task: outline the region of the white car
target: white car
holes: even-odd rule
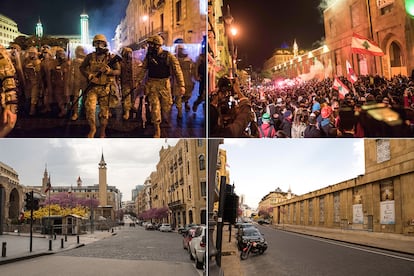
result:
[[[199,269],[203,268],[206,249],[206,235],[207,227],[203,225],[196,228],[194,236],[189,243],[189,247],[188,247],[190,258],[191,260],[195,260],[196,267]]]
[[[172,230],[171,226],[169,225],[171,224],[162,224],[159,229],[160,232],[171,232]]]

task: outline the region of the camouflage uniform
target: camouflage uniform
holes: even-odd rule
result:
[[[36,112],[36,106],[37,106],[40,94],[41,80],[40,69],[40,65],[41,61],[38,58],[38,52],[35,47],[31,47],[27,51],[28,55],[25,60],[23,67],[23,71],[25,76],[25,85],[26,83],[25,92],[25,97],[26,101],[25,105],[29,104],[27,103],[28,99],[30,99],[30,115],[34,115]]]
[[[86,118],[90,127],[90,131],[88,135],[89,138],[93,138],[96,131],[96,124],[95,119],[96,105],[99,104],[100,108],[99,116],[101,128],[100,137],[105,137],[105,130],[108,123],[109,115],[109,108],[114,106],[118,103],[112,100],[111,94],[117,93],[118,88],[115,77],[120,75],[121,69],[119,62],[115,63],[112,68],[108,68],[108,62],[115,56],[105,51],[99,52],[101,53],[95,52],[91,53],[86,56],[80,67],[81,72],[90,82],[91,88],[87,92],[85,104]],[[94,45],[97,35],[97,34],[94,39]],[[104,40],[97,39],[101,42]],[[104,39],[104,35],[100,35]],[[106,37],[104,42],[106,43]]]
[[[155,129],[154,137],[156,138],[160,137],[160,124],[162,119],[168,123],[168,119],[165,117],[169,115],[173,101],[172,101],[170,80],[171,70],[174,74],[179,87],[184,88],[185,86],[184,79],[178,60],[174,55],[167,51],[162,50],[160,47],[162,43],[162,37],[156,36],[149,39],[149,43],[153,43],[155,39],[158,47],[157,51],[158,52],[150,55],[148,52],[143,64],[143,70],[140,71],[138,77],[139,85],[142,81],[146,72],[148,71],[148,79],[145,88],[145,94],[148,98],[151,111],[151,119]],[[161,114],[163,114],[163,119]]]
[[[175,82],[174,89],[173,93],[175,98],[175,103],[177,107],[178,113],[177,117],[182,119],[182,104],[184,101],[186,111],[190,111],[190,107],[188,102],[192,95],[192,90],[193,92],[194,86],[193,78],[195,75],[195,64],[188,55],[184,53],[184,49],[182,45],[177,45],[177,58],[179,62],[184,78],[185,86],[185,94],[183,95],[180,94],[179,89],[177,82]]]
[[[54,61],[50,47],[48,45],[44,45],[43,47],[42,45],[42,52],[41,69],[41,92],[43,100],[44,108],[41,112],[43,113],[50,112],[51,110],[49,102],[50,102],[49,98],[50,98],[52,91],[51,71],[53,67],[54,63]]]
[[[6,136],[14,127],[17,117],[17,105],[18,103],[15,83],[14,76],[16,72],[12,62],[9,57],[5,49],[0,45],[0,80],[1,84],[0,91],[0,137]]]
[[[121,72],[120,80],[121,82],[121,89],[123,104],[123,113],[124,111],[123,117],[124,121],[129,119],[129,113],[132,107],[131,98],[131,93],[133,88],[136,87],[133,76],[133,68],[132,49],[127,47],[122,49],[122,53]]]
[[[78,46],[75,51],[75,57],[72,61],[70,65],[69,76],[69,91],[71,98],[72,105],[71,108],[73,112],[71,119],[73,120],[77,120],[79,116],[79,111],[80,91],[84,92],[87,86],[87,80],[84,75],[81,74],[80,70],[80,66],[84,60],[86,55],[84,48],[82,46]]]
[[[60,47],[56,52],[56,58],[54,61],[51,71],[51,77],[52,89],[50,94],[49,92],[48,104],[57,103],[59,110],[58,116],[62,117],[66,114],[65,107],[68,101],[68,75],[69,71],[70,61],[66,59],[65,51]]]

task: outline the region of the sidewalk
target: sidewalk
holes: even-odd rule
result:
[[[51,240],[49,235],[41,235],[37,233],[33,233],[32,246],[32,252],[30,252],[30,235],[26,233],[3,232],[3,235],[0,235],[1,252],[3,253],[3,244],[6,243],[6,257],[0,257],[0,265],[40,256],[53,254],[67,250],[83,246],[90,243],[109,237],[116,234],[108,231],[95,231],[94,233],[90,233],[79,235],[79,244],[77,235],[66,235],[67,242],[64,235],[57,235],[55,240],[53,237]],[[53,243],[50,251],[49,249],[49,241]],[[63,249],[62,246],[62,239],[63,241]]]
[[[229,242],[229,236],[230,232],[229,231],[228,226],[223,227],[222,251],[221,267],[223,270],[225,276],[243,276],[244,272],[241,270],[240,261],[240,253],[238,250],[236,242],[236,237],[237,229],[234,227],[232,227],[231,242]]]

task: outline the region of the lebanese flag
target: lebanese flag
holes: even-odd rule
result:
[[[347,78],[352,84],[356,82],[358,79],[358,78],[353,69],[351,65],[347,59],[346,63],[347,73]]]
[[[333,84],[333,89],[337,90],[339,93],[339,97],[340,99],[344,99],[346,94],[350,93],[349,92],[349,89],[343,84],[337,76],[336,75]]]
[[[383,56],[384,54],[382,50],[375,42],[368,39],[355,33],[354,32],[352,38],[351,47],[352,53],[364,54],[378,56]]]

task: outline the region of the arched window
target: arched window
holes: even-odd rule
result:
[[[393,42],[392,42],[390,46],[390,63],[391,67],[401,67],[402,65],[402,61],[401,50],[397,43]]]
[[[205,170],[205,160],[204,155],[200,155],[199,158],[199,169],[201,170]]]

